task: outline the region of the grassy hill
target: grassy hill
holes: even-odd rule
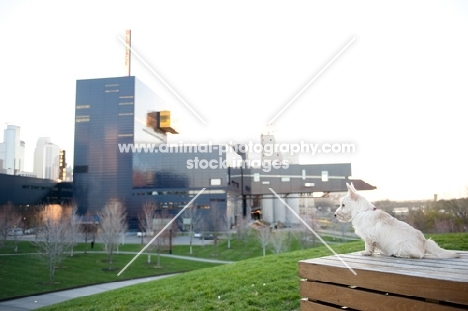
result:
[[[241,261],[228,265],[197,270],[157,281],[145,283],[100,294],[76,299],[45,308],[40,310],[299,310],[299,279],[297,273],[297,264],[299,260],[331,255],[330,251],[325,246],[312,249],[292,252],[276,255],[271,255]],[[451,249],[468,250],[468,234],[449,234],[432,236],[443,247]],[[363,243],[360,241],[332,246],[337,253],[344,253],[358,251],[363,249]]]

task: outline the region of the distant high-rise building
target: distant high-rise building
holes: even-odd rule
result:
[[[5,152],[6,144],[4,143],[0,143],[0,174],[6,174],[6,169],[4,168],[5,156]]]
[[[37,178],[42,178],[47,179],[58,180],[60,173],[60,147],[52,143],[49,137],[40,137],[36,144],[36,148],[34,154],[34,166],[33,170]]]
[[[7,127],[4,131],[4,139],[3,143],[0,143],[0,159],[3,164],[1,168],[4,173],[8,174],[13,175],[24,170],[24,164],[25,142],[20,140],[20,127],[13,125],[7,125]]]
[[[36,147],[34,153],[34,160],[33,171],[35,174],[37,178],[44,178],[44,146],[47,144],[51,143],[51,141],[49,137],[39,137],[36,143]]]
[[[73,168],[72,166],[68,166],[66,169],[66,174],[65,181],[69,182],[72,181],[73,181]]]
[[[59,178],[59,170],[60,166],[59,162],[60,156],[60,147],[54,144],[47,144],[44,148],[44,176],[43,178],[47,179],[58,180]]]
[[[67,166],[66,159],[66,154],[65,150],[61,150],[60,152],[59,161],[59,180],[64,181],[66,180],[67,175],[67,171],[66,164]]]

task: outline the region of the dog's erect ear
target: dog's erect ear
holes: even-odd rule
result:
[[[348,192],[350,196],[351,199],[356,200],[357,200],[358,196],[358,194],[352,183],[348,184],[347,183]]]

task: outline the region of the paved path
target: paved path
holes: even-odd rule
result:
[[[92,295],[111,290],[140,283],[157,280],[175,275],[174,273],[170,275],[167,275],[137,279],[117,282],[113,282],[94,285],[73,289],[60,291],[41,295],[31,296],[0,302],[0,311],[20,311],[31,310],[55,304],[79,297]]]

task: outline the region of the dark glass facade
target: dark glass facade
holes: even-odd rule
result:
[[[71,204],[73,193],[72,182],[58,182],[53,180],[43,179],[13,175],[0,174],[0,205],[12,204],[16,206],[23,206],[49,204]]]
[[[173,148],[172,151],[153,153],[135,153],[133,159],[133,185],[131,201],[133,206],[140,207],[147,201],[156,202],[159,208],[167,209],[170,213],[175,214],[188,203],[196,195],[204,188],[206,188],[193,204],[198,208],[206,211],[215,204],[222,209],[226,209],[227,191],[227,169],[214,167],[214,164],[211,168],[202,166],[212,160],[217,161],[224,159],[224,155],[219,156],[217,151],[208,153],[192,152],[176,152]],[[192,165],[194,160],[199,160],[202,165],[197,167]]]
[[[124,201],[131,193],[131,177],[132,155],[118,152],[118,143],[132,143],[133,139],[136,89],[135,85],[136,77],[122,77],[87,80],[78,80],[76,89],[74,161],[74,198],[79,208],[79,213],[95,212],[101,209],[109,199],[115,198]]]
[[[227,176],[227,168],[218,166],[218,162],[225,160],[225,154],[218,155],[218,151],[206,152],[182,152],[176,148],[169,148],[162,152],[159,149],[157,153],[148,153],[142,152],[138,153],[134,153],[133,162],[133,188],[152,188],[175,189],[179,188],[200,189],[204,187],[211,186],[225,187]]]

